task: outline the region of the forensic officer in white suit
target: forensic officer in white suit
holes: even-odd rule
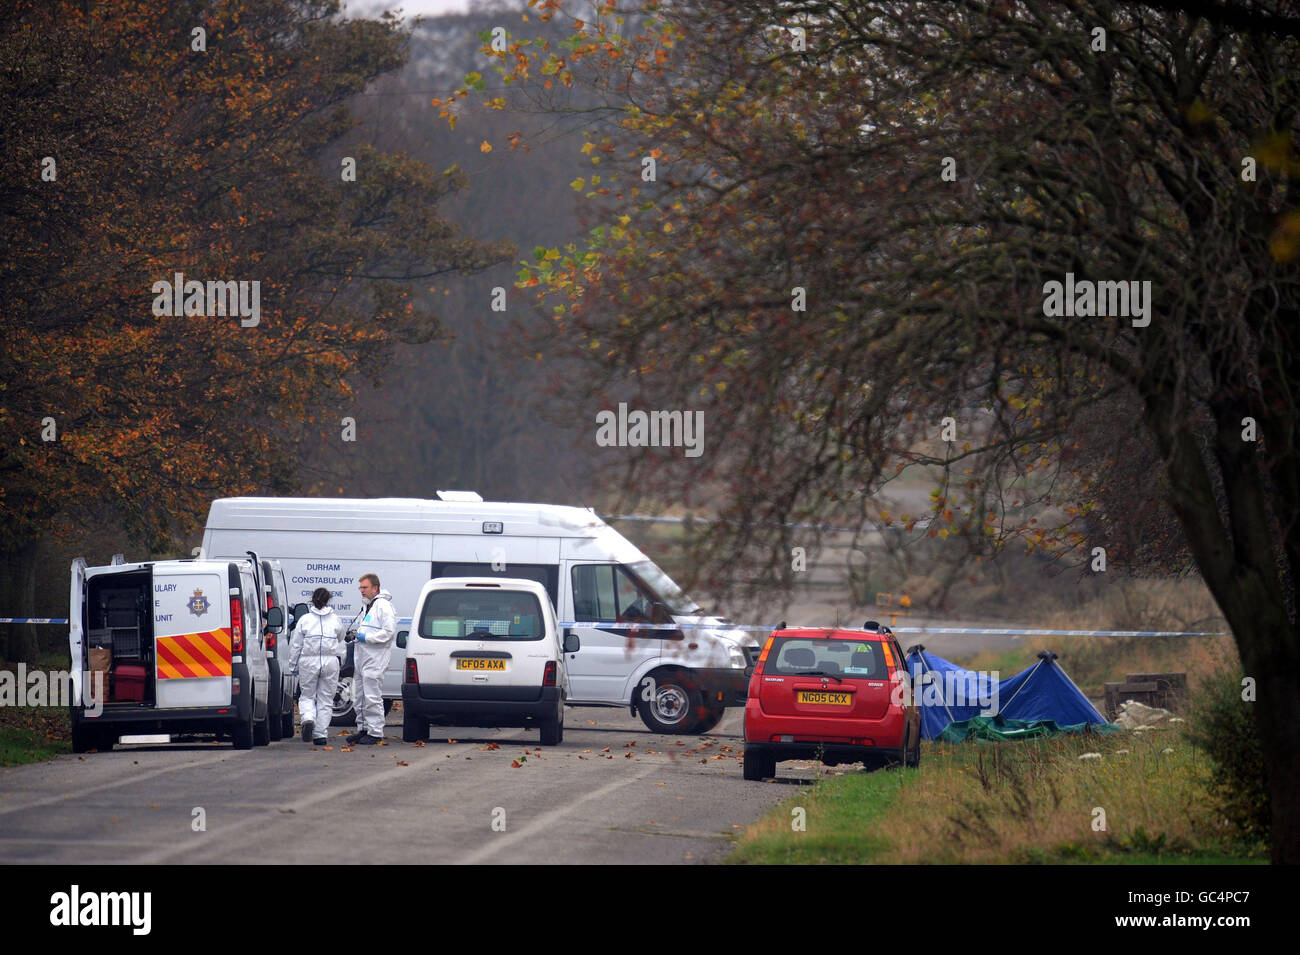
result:
[[[354,651],[354,700],[357,717],[357,732],[348,737],[348,742],[355,745],[375,745],[383,739],[385,723],[382,694],[384,675],[388,666],[397,628],[397,620],[389,591],[381,590],[379,578],[372,572],[360,577],[359,587],[365,606],[365,613],[357,629]]]
[[[311,609],[297,621],[291,640],[291,668],[299,677],[300,695],[298,703],[302,724],[302,740],[325,746],[332,716],[339,671],[339,653],[347,625],[328,604],[332,593],[322,586],[313,592]]]

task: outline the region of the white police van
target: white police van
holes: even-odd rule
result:
[[[288,580],[290,605],[306,600],[317,586],[331,589],[334,609],[346,620],[360,608],[359,576],[374,572],[392,596],[398,617],[414,617],[418,597],[428,580],[443,577],[523,578],[538,582],[548,594],[559,617],[578,638],[582,649],[567,655],[570,705],[626,706],[639,713],[649,729],[666,733],[700,733],[715,726],[729,706],[744,706],[749,674],[760,647],[747,633],[707,615],[650,559],[589,509],[544,504],[485,502],[474,492],[439,492],[439,500],[393,499],[227,498],[213,501],[203,539],[204,555],[237,554],[250,547],[281,562]],[[635,630],[623,625],[638,623],[678,625],[681,629]],[[402,666],[401,646],[395,648],[390,669]]]
[[[270,742],[269,673],[265,637],[283,629],[283,610],[276,606],[263,615],[261,570],[256,560],[168,560],[89,567],[81,557],[72,562],[69,624],[73,697],[71,717],[74,752],[111,749],[121,736],[149,734],[211,734],[230,738],[238,749]]]

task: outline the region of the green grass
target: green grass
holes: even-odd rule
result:
[[[917,770],[890,770],[830,777],[796,793],[742,834],[729,861],[741,863],[1138,864],[1222,864],[1267,863],[1266,846],[1241,841],[1216,809],[1207,789],[1210,772],[1206,754],[1191,745],[1180,728],[1138,734],[1067,736],[1012,742],[923,745],[922,766]],[[791,828],[792,808],[806,808],[806,832]],[[1101,759],[1079,760],[1083,753],[1101,753]]]
[[[17,766],[52,759],[56,756],[72,752],[69,739],[49,738],[49,734],[40,730],[6,723],[0,725],[0,767]]]
[[[882,836],[882,819],[900,795],[903,778],[914,776],[917,770],[893,770],[828,777],[810,788],[801,788],[754,826],[748,828],[727,862],[742,864],[837,864],[871,862],[890,848],[889,840]],[[794,830],[795,809],[805,809],[804,831]]]

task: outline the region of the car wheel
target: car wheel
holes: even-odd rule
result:
[[[269,709],[264,715],[263,719],[255,723],[253,729],[253,741],[255,746],[264,746],[269,745],[270,739],[270,731],[271,715]]]
[[[343,726],[356,725],[356,713],[354,705],[354,677],[351,675],[339,678],[334,699],[333,714],[331,725],[336,726]]]
[[[906,751],[905,764],[906,767],[915,768],[919,767],[921,754],[920,739],[920,734],[918,733],[912,747]]]
[[[775,759],[769,757],[752,747],[747,747],[744,752],[743,759],[743,779],[750,781],[761,781],[775,776]]]
[[[562,742],[563,736],[563,724],[564,716],[562,704],[557,707],[558,712],[552,720],[541,723],[540,728],[541,737],[540,741],[543,746],[555,746]]]
[[[403,716],[403,742],[416,742],[427,741],[429,733],[429,723],[424,719],[404,711]]]
[[[230,734],[234,748],[238,750],[247,750],[252,749],[254,742],[254,732],[251,711],[248,719],[239,722],[232,729]]]
[[[696,715],[702,708],[701,695],[690,679],[679,674],[667,673],[652,677],[653,685],[649,701],[643,694],[638,697],[639,714],[647,727],[653,732],[663,734],[695,734],[698,723]]]

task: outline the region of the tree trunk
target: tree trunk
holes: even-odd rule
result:
[[[23,617],[34,615],[35,572],[38,545],[34,542],[0,552],[0,616]],[[35,625],[5,624],[0,626],[5,633],[0,655],[9,662],[35,664],[38,658],[39,647]]]

